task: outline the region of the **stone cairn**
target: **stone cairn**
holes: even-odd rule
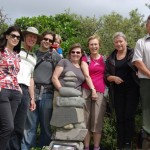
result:
[[[84,119],[83,104],[84,106],[85,101],[81,96],[82,92],[74,88],[76,85],[75,81],[77,81],[77,77],[76,76],[72,71],[68,71],[65,75],[64,80],[65,82],[64,87],[61,88],[59,92],[60,96],[56,98],[56,106],[53,112],[52,118],[50,124],[56,128],[52,136],[52,142],[50,143],[49,150],[83,150],[83,145],[82,141],[83,141],[87,133],[87,130],[85,126]]]

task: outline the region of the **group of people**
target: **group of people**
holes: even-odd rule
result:
[[[41,36],[35,27],[28,27],[27,30],[21,32],[20,28],[16,26],[11,26],[1,35],[0,40],[0,101],[0,108],[1,106],[0,115],[0,149],[3,150],[28,150],[32,147],[42,147],[49,144],[51,139],[51,133],[49,123],[51,118],[52,110],[52,106],[53,94],[54,90],[53,85],[51,81],[51,77],[55,66],[62,56],[57,52],[57,48],[51,48],[55,41],[55,35],[53,32],[45,31]],[[39,143],[37,146],[36,141],[37,130],[39,123],[41,128]],[[36,44],[40,44],[39,50],[33,53],[33,48]]]
[[[150,86],[149,84],[150,72],[150,16],[149,16],[147,20],[146,26],[148,34],[143,38],[137,41],[135,49],[128,47],[126,35],[121,32],[117,32],[113,35],[114,51],[105,59],[99,52],[101,44],[100,37],[97,35],[93,35],[89,37],[87,42],[90,54],[89,56],[85,55],[80,43],[75,43],[70,47],[67,58],[63,60],[62,50],[60,47],[61,41],[61,37],[53,32],[45,31],[40,35],[38,31],[35,27],[28,27],[26,31],[21,31],[18,27],[14,26],[9,27],[0,37],[0,150],[29,150],[33,147],[41,147],[49,145],[51,140],[52,130],[51,132],[50,122],[55,101],[55,97],[59,95],[59,91],[65,85],[64,77],[66,72],[73,71],[77,78],[75,88],[82,91],[82,96],[85,100],[84,110],[85,122],[88,131],[84,141],[84,150],[90,150],[91,134],[93,138],[94,150],[100,150],[100,144],[102,133],[104,118],[106,110],[106,100],[104,94],[107,86],[109,90],[109,97],[112,102],[115,111],[116,117],[117,143],[117,150],[132,150],[132,142],[134,134],[136,109],[139,102],[140,97],[142,101],[143,119],[143,128],[147,136],[150,137],[150,122],[149,118],[150,110],[149,108],[150,104],[149,100],[150,96],[148,90]],[[33,52],[33,48],[36,44],[40,44],[38,51]],[[38,142],[37,141],[37,129],[40,124],[40,130]]]

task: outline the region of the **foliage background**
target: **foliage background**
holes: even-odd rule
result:
[[[60,34],[63,40],[61,47],[63,48],[63,52],[64,56],[66,56],[70,46],[74,43],[79,42],[88,54],[87,43],[87,38],[94,34],[98,34],[101,38],[101,46],[100,53],[106,55],[107,57],[114,48],[113,44],[112,37],[115,32],[121,31],[127,36],[128,44],[130,47],[134,48],[135,44],[137,40],[145,35],[145,24],[144,15],[139,14],[138,9],[130,11],[128,19],[115,12],[110,13],[112,14],[102,16],[98,18],[94,17],[96,16],[90,17],[83,17],[69,12],[69,10],[65,11],[64,13],[58,14],[54,16],[47,16],[43,15],[35,17],[22,17],[15,20],[14,24],[19,26],[22,30],[26,30],[27,27],[32,26],[36,27],[39,31],[41,33],[47,30],[53,31],[58,34]],[[105,117],[103,135],[101,144],[104,149],[112,150],[116,148],[116,140],[115,119],[114,114],[108,111]],[[137,111],[136,120],[136,131],[134,141],[134,147],[136,147],[138,138],[138,133],[141,128],[141,109],[140,104]],[[0,9],[0,34],[9,26],[6,22],[9,18],[4,13],[3,9]],[[145,5],[150,9],[150,4]]]
[[[113,34],[118,31],[122,31],[127,37],[128,41],[128,45],[131,47],[134,47],[136,41],[143,36],[144,36],[145,32],[145,24],[144,19],[143,21],[144,16],[138,13],[138,9],[135,9],[130,12],[128,18],[125,18],[119,14],[115,12],[110,13],[112,14],[102,16],[98,18],[95,18],[95,16],[91,17],[84,17],[74,14],[73,14],[68,11],[63,12],[65,13],[58,14],[54,16],[43,16],[45,15],[34,17],[24,17],[16,19],[15,23],[14,24],[18,25],[24,31],[27,27],[32,26],[36,27],[39,31],[41,33],[45,31],[46,30],[54,31],[56,33],[60,34],[63,40],[63,44],[62,42],[61,46],[63,49],[64,56],[66,56],[69,48],[72,44],[77,42],[81,43],[85,51],[88,51],[87,46],[87,38],[92,35],[94,34],[98,34],[101,38],[102,43],[101,46],[101,53],[107,55],[114,49],[112,39]]]

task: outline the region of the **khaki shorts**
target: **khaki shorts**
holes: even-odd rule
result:
[[[84,112],[86,127],[89,131],[99,133],[103,132],[102,131],[103,124],[105,112],[106,112],[106,100],[105,100],[103,95],[105,94],[98,92],[97,91],[98,97],[99,98],[95,101],[91,99],[91,91],[83,88],[82,90],[83,92],[83,97],[85,100]]]

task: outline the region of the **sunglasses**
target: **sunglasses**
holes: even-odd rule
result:
[[[42,39],[45,41],[50,41],[48,42],[53,43],[53,40],[52,39],[44,38]]]
[[[14,39],[17,38],[15,39],[20,40],[20,36],[18,36],[14,34],[10,34],[10,37]]]
[[[73,54],[77,53],[75,54],[81,54],[81,52],[79,51],[71,51],[72,55]]]

